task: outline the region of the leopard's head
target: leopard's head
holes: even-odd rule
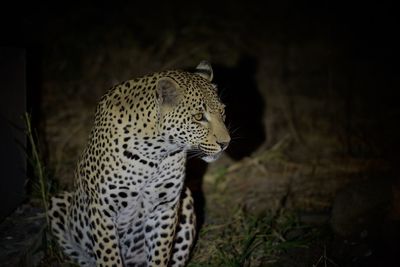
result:
[[[216,85],[212,83],[213,73],[211,66],[208,62],[202,61],[196,68],[194,73],[179,71],[168,72],[157,81],[157,96],[160,109],[159,113],[160,123],[160,130],[162,134],[171,144],[175,144],[180,148],[184,149],[198,155],[207,162],[211,162],[217,159],[227,147],[230,141],[230,136],[225,123],[225,106],[219,98]]]

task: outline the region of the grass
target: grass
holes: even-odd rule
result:
[[[24,120],[25,118],[26,131],[26,135],[27,135],[30,147],[30,154],[28,157],[30,163],[33,169],[34,176],[31,180],[31,184],[33,189],[32,192],[35,195],[40,195],[42,205],[45,211],[46,221],[49,226],[48,210],[49,188],[48,179],[44,165],[38,147],[36,143],[37,137],[32,128],[31,121],[31,117],[29,113],[25,113]]]
[[[39,203],[43,208],[47,224],[42,238],[43,242],[42,248],[46,256],[46,260],[51,259],[52,262],[57,261],[58,263],[62,262],[62,255],[58,247],[50,237],[50,231],[49,227],[50,223],[48,213],[49,209],[48,205],[50,198],[51,192],[56,189],[54,180],[50,178],[45,166],[39,147],[37,143],[38,138],[36,132],[32,127],[31,116],[29,113],[25,113],[24,117],[26,129],[26,134],[28,139],[29,147],[27,154],[28,154],[28,159],[33,171],[33,175],[30,179],[31,193],[31,200],[39,199]],[[52,266],[52,264],[48,265],[44,264],[40,266]]]
[[[233,216],[221,224],[205,225],[199,234],[199,240],[193,252],[192,260],[187,267],[225,266],[230,267],[271,266],[276,266],[280,256],[285,253],[291,250],[302,249],[307,249],[309,244],[316,238],[316,233],[311,227],[301,224],[293,214],[282,212],[281,211],[276,214],[266,214],[258,216],[254,216],[246,213],[243,209],[239,209]]]

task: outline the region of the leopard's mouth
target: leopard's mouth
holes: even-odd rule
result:
[[[198,150],[200,151],[199,157],[203,160],[208,163],[212,162],[218,159],[221,155],[223,151],[223,150],[216,151],[203,146],[201,144],[198,146]]]

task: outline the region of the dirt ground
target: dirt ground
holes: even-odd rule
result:
[[[32,104],[47,165],[53,177],[59,181],[59,189],[71,188],[74,166],[86,142],[93,119],[95,105],[103,93],[114,84],[151,72],[174,68],[185,69],[193,68],[200,60],[207,59],[214,65],[215,81],[221,91],[221,98],[227,105],[227,119],[234,140],[223,158],[209,166],[195,159],[189,161],[187,180],[196,198],[200,234],[189,266],[390,266],[396,252],[395,240],[400,236],[399,176],[396,169],[399,129],[396,125],[400,114],[395,94],[398,77],[393,68],[395,45],[390,34],[395,20],[389,6],[339,7],[330,2],[301,4],[283,1],[279,4],[267,2],[263,5],[228,2],[178,2],[174,5],[167,1],[155,4],[119,3],[114,4],[43,6],[38,14],[28,14],[34,23],[28,25],[27,35],[40,49],[40,79],[36,78],[35,100]],[[37,27],[41,30],[29,31]]]

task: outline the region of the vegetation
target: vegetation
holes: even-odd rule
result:
[[[38,143],[38,137],[36,131],[32,127],[31,115],[25,112],[24,117],[26,129],[26,133],[29,145],[28,153],[28,159],[32,168],[33,176],[29,180],[31,195],[31,202],[35,202],[35,200],[39,200],[40,205],[44,210],[44,214],[47,223],[43,232],[43,244],[41,248],[46,256],[44,261],[41,262],[41,266],[51,266],[55,262],[61,263],[63,257],[61,252],[55,242],[51,239],[49,225],[50,225],[48,213],[49,208],[48,204],[52,193],[56,193],[57,189],[54,179],[51,179],[49,174],[45,166],[42,154],[40,151]]]
[[[38,146],[36,142],[37,138],[36,132],[32,129],[31,120],[31,115],[26,112],[24,116],[26,128],[26,134],[29,142],[30,150],[30,154],[28,158],[33,170],[34,176],[30,179],[31,184],[33,197],[37,196],[41,199],[41,203],[44,209],[47,223],[49,224],[48,215],[48,204],[50,188],[49,180],[43,162]]]
[[[236,214],[225,223],[213,225],[206,225],[200,232],[199,241],[194,251],[193,259],[189,265],[190,267],[209,266],[230,266],[234,267],[249,266],[258,266],[262,262],[274,262],[279,252],[291,247],[300,247],[304,246],[301,240],[287,239],[284,236],[288,226],[292,224],[297,224],[290,218],[282,215],[279,221],[267,215],[258,217],[248,215],[242,210],[238,210]]]

